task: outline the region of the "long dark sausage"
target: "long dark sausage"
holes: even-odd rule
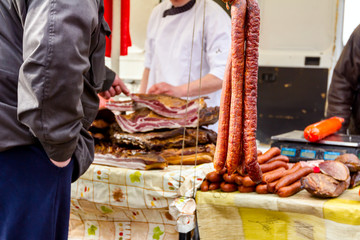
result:
[[[229,135],[228,148],[226,162],[228,173],[231,174],[235,172],[240,164],[242,159],[241,152],[242,148],[241,143],[243,128],[242,130],[243,106],[243,100],[244,66],[245,23],[246,11],[246,0],[236,0],[232,3],[231,10],[231,22],[232,26],[231,31],[231,40],[232,38],[231,46],[232,62],[231,97],[229,129]]]
[[[258,68],[258,52],[259,42],[260,20],[260,9],[257,0],[247,0],[246,27],[245,71],[244,86],[244,118],[243,145],[244,157],[247,173],[254,182],[259,183],[262,178],[262,173],[257,160],[256,132],[257,126],[257,90]]]
[[[224,168],[226,160],[228,144],[229,128],[230,109],[231,93],[231,72],[232,66],[231,62],[232,58],[230,53],[229,55],[226,66],[224,78],[222,86],[222,91],[220,103],[219,121],[218,126],[218,133],[215,153],[214,158],[214,167],[217,172],[220,172]]]

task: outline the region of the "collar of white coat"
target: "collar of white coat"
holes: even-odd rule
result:
[[[176,7],[172,6],[171,8],[164,11],[163,16],[164,17],[171,15],[174,15],[179,14],[186,11],[190,10],[194,5],[196,1],[197,0],[192,0],[190,1],[184,5],[180,7]]]

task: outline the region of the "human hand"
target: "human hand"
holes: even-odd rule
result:
[[[50,159],[52,163],[56,166],[60,168],[64,168],[65,167],[70,163],[71,159],[70,157],[69,159],[63,162],[58,162],[51,159]]]
[[[99,93],[99,95],[105,99],[110,99],[110,98],[120,94],[123,93],[128,96],[131,93],[123,82],[118,75],[116,75],[113,83],[109,90]]]
[[[159,82],[161,83],[155,84],[149,88],[148,93],[151,94],[166,94],[177,97],[183,97],[184,95],[183,90],[181,87],[177,87],[170,84],[163,82]]]

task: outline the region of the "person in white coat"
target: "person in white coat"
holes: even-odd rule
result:
[[[229,16],[217,3],[212,0],[165,0],[154,8],[149,19],[147,30],[147,37],[145,47],[145,67],[139,93],[166,94],[182,98],[199,96],[199,84],[201,76],[201,95],[210,97],[206,101],[208,106],[219,106],[221,93],[222,81],[224,75],[227,58],[231,47],[231,20]],[[210,127],[214,130],[217,130],[217,125]]]

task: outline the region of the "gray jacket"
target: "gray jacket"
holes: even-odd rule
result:
[[[56,161],[63,161],[74,156],[76,160],[73,181],[85,172],[93,160],[94,151],[92,138],[87,130],[94,119],[98,109],[98,100],[97,93],[110,87],[111,78],[104,87],[105,73],[104,63],[105,41],[105,34],[110,34],[109,28],[103,18],[103,0],[88,0],[84,1],[68,0],[0,0],[0,106],[1,118],[0,131],[2,135],[0,139],[0,152],[17,146],[41,143],[48,156]]]

